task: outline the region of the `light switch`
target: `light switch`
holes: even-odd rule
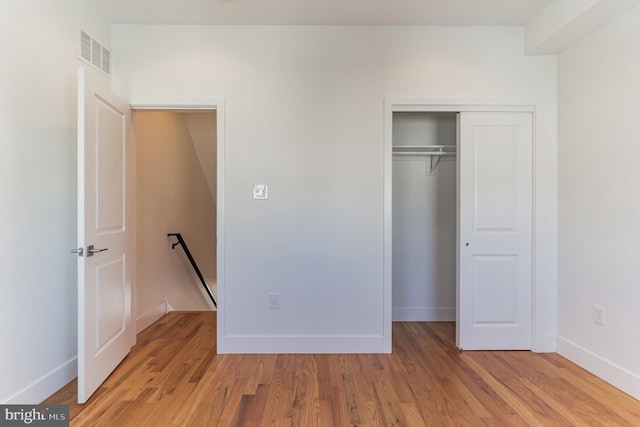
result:
[[[253,187],[253,199],[258,199],[263,200],[268,198],[268,186],[265,184],[255,184]]]

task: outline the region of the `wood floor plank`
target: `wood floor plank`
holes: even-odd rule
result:
[[[525,402],[524,402],[511,390],[494,377],[491,373],[475,360],[472,354],[464,355],[467,362],[479,375],[481,379],[485,381],[488,385],[494,389],[497,393],[520,417],[526,421],[528,425],[541,427],[545,425],[535,414],[536,411]]]
[[[172,312],[138,335],[138,344],[85,405],[77,405],[77,382],[73,381],[42,403],[70,405],[71,426],[140,427],[190,426],[331,427],[354,426],[508,426],[640,426],[640,402],[627,395],[556,354],[536,354],[529,352],[460,352],[455,347],[455,324],[448,322],[426,323],[393,323],[393,354],[328,354],[216,355],[216,312],[186,313]]]

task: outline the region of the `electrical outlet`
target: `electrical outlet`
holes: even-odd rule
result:
[[[279,293],[270,293],[269,296],[269,309],[279,309],[280,301],[280,297]]]
[[[594,303],[593,308],[593,320],[596,324],[603,325],[605,324],[605,310],[603,306],[595,305]]]

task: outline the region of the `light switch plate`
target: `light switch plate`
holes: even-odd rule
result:
[[[253,187],[253,199],[262,200],[264,200],[268,198],[268,186],[265,184],[255,184]]]

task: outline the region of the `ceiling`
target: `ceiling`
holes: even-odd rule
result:
[[[206,24],[229,25],[401,25],[522,26],[553,0],[89,0],[110,23],[119,24]]]

